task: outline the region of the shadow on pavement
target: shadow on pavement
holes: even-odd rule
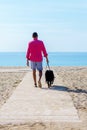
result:
[[[52,90],[63,91],[70,92],[79,93],[83,93],[87,94],[87,91],[82,89],[71,89],[65,86],[62,86],[54,85],[48,89]]]

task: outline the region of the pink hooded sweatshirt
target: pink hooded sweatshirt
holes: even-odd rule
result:
[[[35,62],[41,62],[43,59],[43,54],[45,58],[47,55],[48,55],[45,47],[43,41],[39,40],[36,38],[34,40],[28,43],[28,47],[27,51],[26,56],[27,59],[32,61]]]

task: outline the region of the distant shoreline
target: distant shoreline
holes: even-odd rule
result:
[[[60,66],[87,66],[87,52],[48,52],[48,54],[49,62],[50,66],[57,66],[55,67]],[[0,55],[0,66],[18,66],[25,67],[26,65],[26,52],[1,52]],[[44,57],[43,58],[43,66],[46,66],[46,61]]]

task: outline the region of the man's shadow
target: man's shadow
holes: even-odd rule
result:
[[[83,93],[87,94],[87,90],[81,89],[71,89],[65,86],[62,86],[54,85],[49,88],[50,90],[63,91],[70,92],[79,93]]]

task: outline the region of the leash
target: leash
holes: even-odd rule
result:
[[[50,69],[49,61],[46,66],[46,71],[48,67],[49,71]]]

